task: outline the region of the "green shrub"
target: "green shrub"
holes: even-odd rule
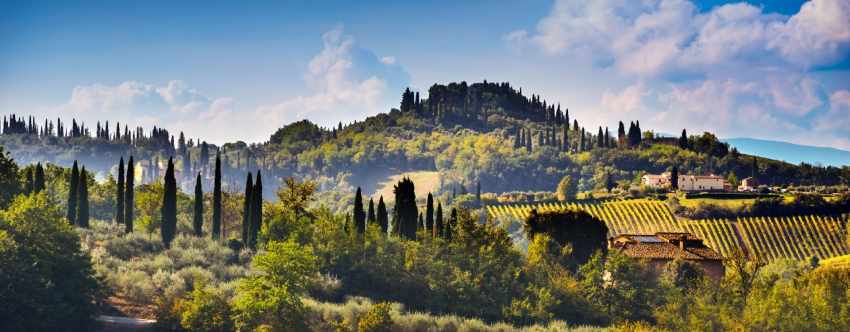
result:
[[[220,293],[211,290],[205,287],[196,287],[196,289],[190,293],[189,299],[183,302],[180,307],[182,309],[181,322],[181,326],[189,331],[222,332],[233,331],[234,327],[231,315],[231,310],[226,298]]]
[[[389,332],[393,331],[393,321],[390,315],[391,305],[385,302],[373,305],[371,309],[364,315],[366,316],[360,318],[357,331],[360,332]]]

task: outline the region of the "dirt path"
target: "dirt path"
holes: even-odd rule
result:
[[[100,332],[136,331],[153,331],[153,325],[157,322],[154,320],[136,318],[113,316],[101,315],[96,319],[100,324],[101,327]]]

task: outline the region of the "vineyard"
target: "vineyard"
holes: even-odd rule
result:
[[[651,234],[657,232],[689,232],[704,240],[705,244],[726,256],[740,250],[770,261],[781,259],[805,260],[813,256],[824,259],[849,254],[846,236],[848,215],[840,216],[809,215],[805,216],[770,217],[743,217],[735,219],[679,220],[672,214],[664,202],[653,200],[627,200],[598,203],[547,203],[488,206],[487,211],[490,217],[496,219],[511,218],[515,220],[524,220],[533,209],[542,212],[555,211],[567,209],[580,209],[605,222],[611,236],[622,234]]]
[[[623,201],[614,201],[599,203],[568,203],[552,202],[548,203],[488,206],[487,211],[490,216],[496,219],[505,218],[513,218],[519,221],[527,218],[532,209],[542,212],[555,211],[567,209],[580,209],[605,222],[609,230],[609,236],[615,236],[621,234],[643,234],[667,231],[682,231],[675,217],[663,202],[655,200],[627,200]]]

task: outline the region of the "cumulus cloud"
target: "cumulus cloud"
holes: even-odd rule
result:
[[[711,70],[711,68],[693,68],[699,66],[726,65],[730,61],[745,65],[771,66],[778,63],[806,68],[832,65],[847,56],[850,47],[850,3],[844,0],[814,0],[804,4],[799,12],[791,17],[763,12],[761,8],[743,2],[723,5],[706,12],[699,12],[694,4],[685,0],[656,0],[638,1],[608,0],[592,1],[558,0],[549,15],[541,19],[533,33],[523,30],[512,31],[504,39],[513,45],[532,45],[550,55],[571,54],[584,54],[604,58],[603,64],[612,64],[624,73],[643,76],[653,76],[681,70]]]
[[[599,74],[613,80],[625,80],[627,86],[619,91],[606,90],[601,93],[598,106],[601,120],[640,119],[649,127],[668,132],[676,132],[685,126],[693,131],[709,130],[724,136],[750,136],[847,147],[849,122],[846,90],[829,92],[811,71],[843,63],[850,55],[850,2],[843,0],[813,0],[803,4],[798,13],[788,16],[769,12],[745,2],[726,4],[702,11],[688,0],[651,0],[641,1],[607,0],[593,1],[557,0],[548,14],[540,19],[533,30],[515,30],[502,37],[510,47],[532,49],[568,63],[584,62],[600,67]]]
[[[65,118],[74,117],[89,124],[106,119],[136,126],[160,126],[175,132],[183,131],[192,136],[215,142],[239,140],[263,141],[276,129],[288,123],[306,118],[327,126],[361,119],[365,116],[387,110],[397,102],[399,93],[409,81],[409,76],[393,57],[379,58],[371,51],[358,47],[353,37],[345,34],[340,26],[322,35],[323,48],[309,63],[304,78],[310,93],[285,99],[277,104],[260,106],[254,109],[238,109],[235,100],[229,97],[210,97],[178,80],[159,85],[130,81],[114,85],[95,84],[75,87],[68,102],[52,109],[51,115]]]
[[[352,36],[345,34],[341,26],[323,34],[323,50],[309,62],[305,80],[311,90],[310,94],[295,97],[276,104],[260,107],[260,112],[265,118],[276,126],[306,118],[326,126],[334,125],[339,122],[350,122],[381,111],[386,111],[398,101],[398,93],[409,83],[409,75],[396,61],[395,57],[386,57],[380,58],[371,51],[358,46]]]

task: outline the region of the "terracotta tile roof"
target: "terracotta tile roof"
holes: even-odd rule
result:
[[[723,260],[722,256],[713,250],[704,245],[700,239],[688,233],[657,233],[653,235],[622,235],[612,239],[612,249],[618,249],[628,256],[636,258],[661,259],[710,260]],[[684,240],[684,247],[679,243]]]

